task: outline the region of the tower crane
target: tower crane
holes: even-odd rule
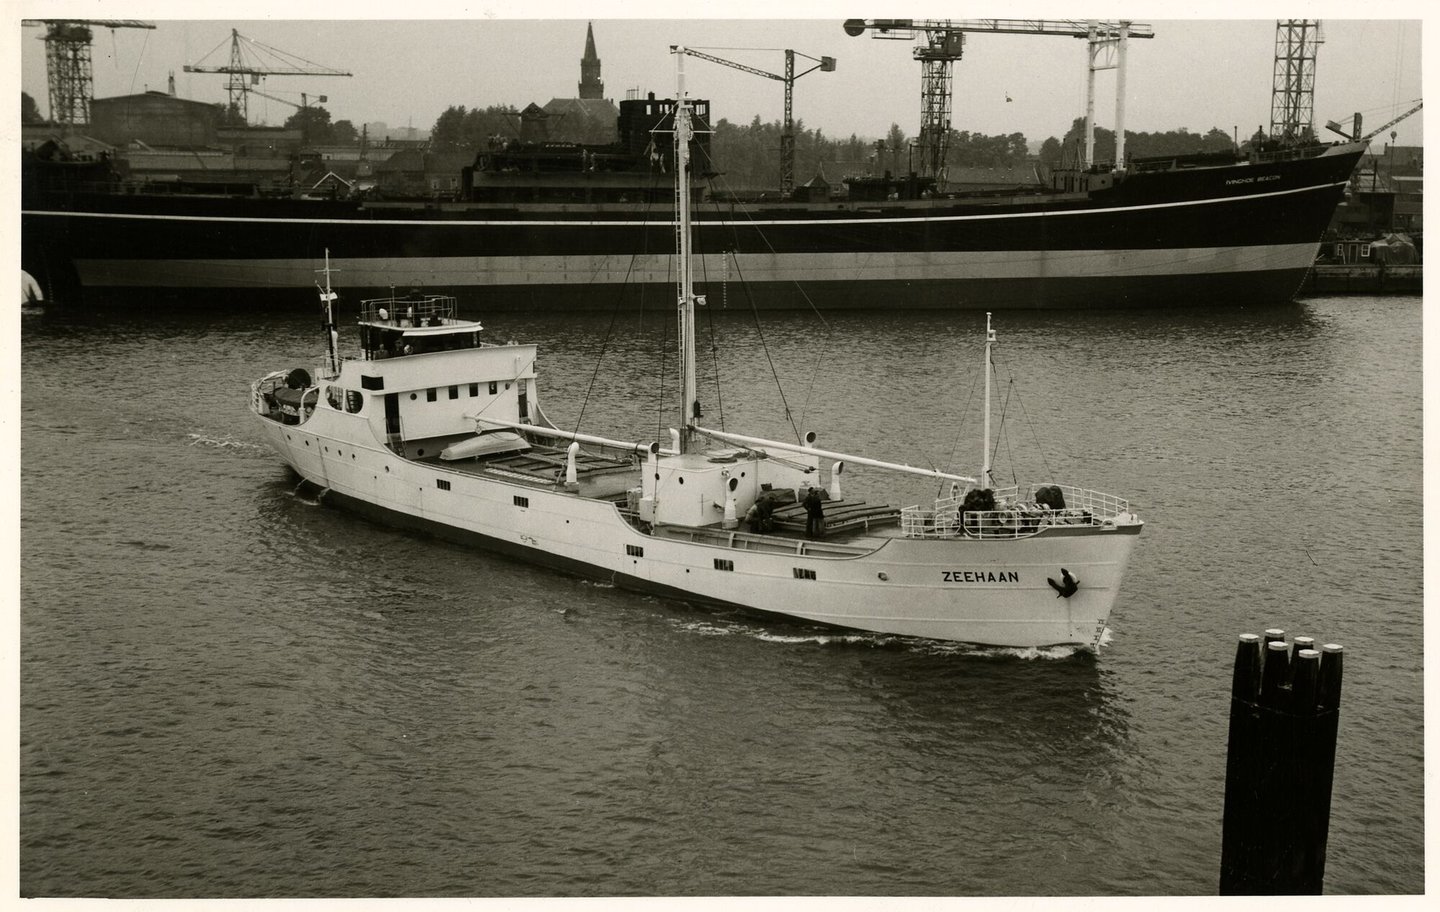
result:
[[[1117,69],[1116,106],[1116,168],[1124,165],[1124,124],[1125,60],[1128,38],[1152,38],[1154,33],[1149,25],[1127,21],[987,19],[967,20],[851,19],[844,22],[845,33],[855,38],[870,29],[872,39],[913,40],[923,36],[925,43],[913,49],[913,56],[922,63],[922,112],[919,138],[922,172],[934,176],[943,188],[950,126],[952,69],[954,61],[962,59],[966,32],[1064,36],[1088,39],[1089,49],[1086,120],[1086,167],[1094,163],[1094,73],[1101,69]]]
[[[81,20],[42,19],[38,20],[23,20],[22,24],[28,26],[45,25],[45,35],[48,91],[51,119],[60,124],[72,125],[89,122],[89,106],[93,93],[91,45],[93,34],[90,27],[156,29],[153,23],[137,20]]]
[[[242,121],[248,122],[248,96],[266,75],[341,76],[348,77],[353,73],[323,66],[264,44],[240,34],[232,28],[228,64],[219,66],[200,63],[183,65],[184,72],[228,74],[227,91],[230,111],[238,113]],[[222,46],[223,42],[206,55],[206,59]],[[269,60],[259,59],[262,54],[269,56]]]
[[[789,49],[785,50],[785,73],[781,75],[719,57],[690,48],[672,48],[672,51],[712,62],[756,75],[784,82],[784,113],[780,152],[781,156],[780,185],[782,197],[789,197],[793,189],[795,141],[793,126],[793,88],[795,80],[814,71],[831,72],[835,71],[835,58],[824,56],[817,58]],[[817,64],[799,73],[795,73],[795,57],[798,55]]]

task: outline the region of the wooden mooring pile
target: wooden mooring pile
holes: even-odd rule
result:
[[[1343,663],[1343,647],[1331,643],[1317,649],[1313,638],[1298,636],[1288,645],[1283,630],[1271,629],[1262,637],[1251,634],[1240,635],[1233,674],[1226,779],[1220,885],[1221,895],[1300,895],[1322,893],[1339,716]]]

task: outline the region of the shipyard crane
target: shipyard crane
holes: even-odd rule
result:
[[[257,89],[250,88],[250,94],[258,95],[264,98],[294,107],[299,111],[308,113],[301,120],[302,143],[309,143],[310,119],[308,115],[309,107],[307,93],[301,93],[301,101],[297,103],[291,100],[263,92]],[[320,94],[317,98],[318,103],[323,104],[328,101],[328,97]]]
[[[1320,20],[1277,20],[1273,72],[1270,136],[1292,142],[1313,137],[1313,103],[1316,59],[1318,47],[1324,40]]]
[[[228,75],[227,90],[230,111],[236,113],[242,121],[248,122],[248,96],[260,84],[264,77],[272,75],[350,77],[352,73],[320,65],[249,38],[232,29],[228,64],[222,66],[204,65],[200,63],[183,65],[184,72],[203,73],[218,73]],[[206,59],[222,46],[223,42],[206,55]]]
[[[1367,142],[1380,133],[1406,119],[1423,108],[1423,100],[1404,112],[1377,128],[1359,136],[1362,121],[1362,116],[1360,112],[1354,113],[1351,131],[1347,133],[1336,121],[1327,122],[1326,127],[1350,141]]]
[[[793,88],[795,80],[814,71],[831,72],[835,71],[835,58],[824,56],[817,58],[785,48],[785,73],[781,75],[689,48],[672,47],[672,51],[723,65],[755,75],[784,82],[784,114],[780,151],[781,159],[780,188],[782,197],[788,198],[792,192],[794,184],[794,165],[795,139],[793,127]],[[795,73],[795,58],[797,54],[817,64],[800,73]]]
[[[872,38],[910,41],[924,36],[925,43],[913,50],[913,56],[922,63],[922,112],[919,138],[923,173],[934,176],[943,189],[946,154],[950,130],[952,67],[963,55],[965,32],[1085,37],[1089,43],[1086,120],[1086,167],[1094,163],[1094,73],[1101,69],[1117,69],[1116,110],[1116,168],[1124,166],[1124,127],[1125,57],[1128,38],[1152,38],[1154,33],[1149,25],[1127,21],[988,19],[967,20],[851,19],[844,22],[845,33],[855,38],[870,29]]]
[[[153,23],[137,20],[87,20],[40,19],[21,21],[26,26],[45,25],[45,36],[48,90],[51,119],[57,123],[68,125],[89,123],[89,102],[93,96],[93,82],[91,48],[93,34],[90,27],[156,29]]]

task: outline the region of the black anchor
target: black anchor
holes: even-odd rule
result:
[[[1063,583],[1058,583],[1053,579],[1047,578],[1048,584],[1058,592],[1057,597],[1070,598],[1078,589],[1079,581],[1071,575],[1068,569],[1062,568],[1062,577]]]

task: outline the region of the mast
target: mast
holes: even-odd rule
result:
[[[991,326],[991,313],[987,311],[986,336],[984,355],[985,392],[981,470],[978,483],[978,487],[989,487],[991,482],[990,449],[991,407],[991,375],[992,371],[991,354],[992,345],[995,340],[995,334]]]
[[[327,366],[332,375],[338,375],[339,370],[338,345],[338,335],[333,314],[333,303],[338,295],[331,289],[330,278],[332,270],[330,266],[328,248],[325,248],[325,268],[316,272],[323,272],[325,277],[325,285],[320,290],[320,298],[324,310],[325,320],[324,327],[327,338]]]
[[[691,273],[691,220],[689,190],[689,143],[693,132],[684,83],[684,48],[673,48],[677,64],[677,93],[674,123],[678,269],[678,317],[681,403],[679,424],[680,434],[679,453],[692,451],[694,443],[694,423],[699,411],[696,387],[695,322],[695,298]]]

